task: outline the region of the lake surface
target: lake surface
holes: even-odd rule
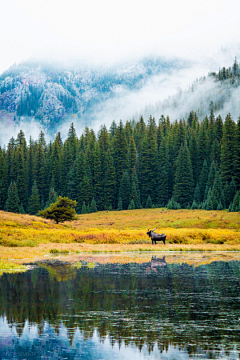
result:
[[[0,359],[84,359],[89,360],[132,359],[240,359],[240,263],[238,254],[230,260],[211,261],[194,263],[194,259],[190,262],[179,256],[173,260],[173,255],[155,256],[144,254],[144,262],[139,261],[138,255],[133,255],[137,262],[123,263],[99,263],[97,257],[91,261],[79,259],[77,266],[73,266],[56,258],[40,262],[31,270],[24,273],[3,274],[0,278]]]

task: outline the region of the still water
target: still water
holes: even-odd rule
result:
[[[240,359],[240,262],[237,255],[234,259],[218,260],[196,263],[170,257],[146,255],[143,262],[138,262],[136,254],[136,262],[124,263],[113,263],[83,260],[79,260],[76,267],[66,261],[62,262],[57,258],[39,262],[30,270],[24,273],[3,274],[0,278],[0,359],[84,359],[89,360],[132,359]]]

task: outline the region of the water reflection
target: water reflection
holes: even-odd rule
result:
[[[219,261],[197,267],[186,264],[169,263],[165,257],[153,257],[147,263],[111,264],[99,264],[91,265],[83,260],[78,268],[57,261],[45,261],[33,270],[19,274],[4,274],[0,279],[0,359],[123,359],[160,359],[219,358],[239,359],[240,349],[240,261]]]

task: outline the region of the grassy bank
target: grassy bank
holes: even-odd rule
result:
[[[103,252],[156,251],[192,251],[196,250],[209,251],[240,251],[240,213],[229,213],[225,211],[181,210],[151,209],[142,209],[140,210],[101,212],[91,214],[79,215],[76,221],[59,224],[35,216],[16,214],[0,211],[0,259],[16,259],[31,258],[52,253],[85,252]],[[147,229],[152,229],[157,227],[156,232],[167,234],[167,242],[165,246],[161,243],[152,246],[150,240],[146,234]]]

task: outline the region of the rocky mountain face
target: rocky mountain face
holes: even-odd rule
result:
[[[51,64],[29,63],[24,63],[12,66],[9,70],[2,74],[0,78],[0,120],[2,124],[7,125],[14,122],[23,121],[30,118],[36,120],[50,131],[54,131],[58,124],[70,115],[78,119],[85,125],[91,125],[92,114],[96,109],[98,105],[107,100],[117,98],[121,96],[122,92],[141,89],[152,76],[169,72],[171,69],[182,68],[187,65],[183,62],[148,58],[137,62],[127,63],[106,68],[100,67],[96,68],[85,66],[66,67]]]

